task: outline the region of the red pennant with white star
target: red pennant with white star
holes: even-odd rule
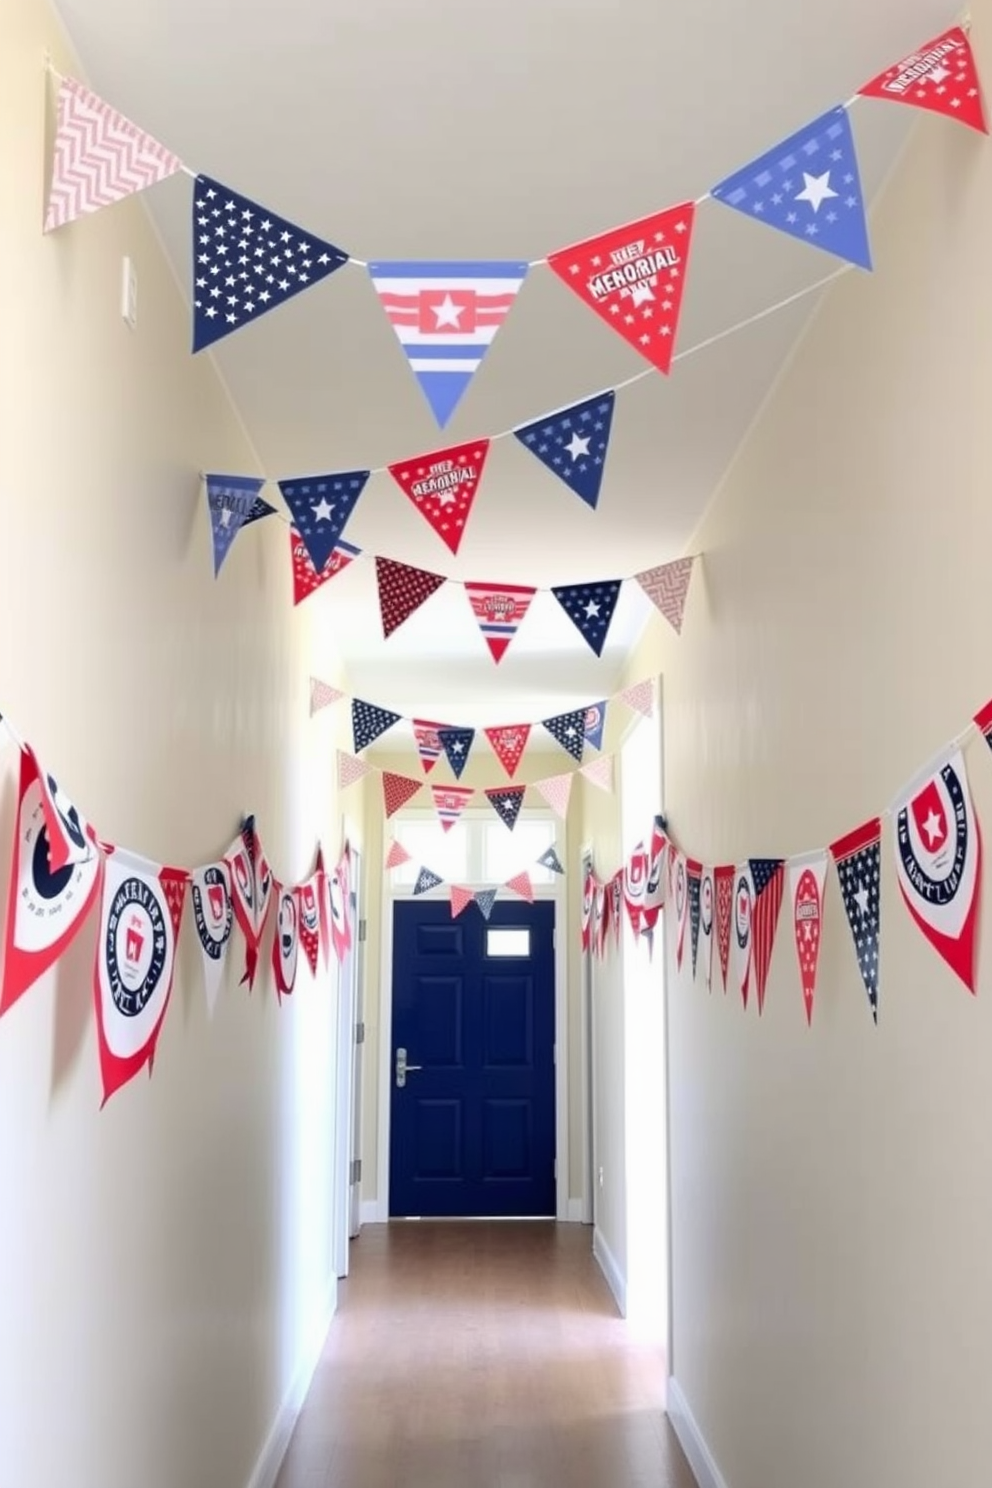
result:
[[[377,556],[375,562],[381,615],[384,637],[388,637],[416,611],[446,580],[443,576]]]
[[[549,255],[548,266],[604,321],[662,373],[668,373],[674,351],[694,219],[694,203],[687,202]]]
[[[451,551],[457,553],[485,465],[490,443],[489,438],[425,454],[408,461],[391,465],[388,469],[400,487]]]
[[[967,35],[960,27],[953,27],[877,76],[859,90],[860,95],[899,102],[945,115],[983,133],[989,132],[984,117],[979,80],[974,57]]]
[[[293,602],[295,607],[348,566],[360,550],[340,540],[335,546],[323,569],[318,572],[304,542],[295,529],[291,529],[290,538],[293,579]]]

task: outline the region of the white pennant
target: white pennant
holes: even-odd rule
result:
[[[190,893],[196,931],[201,951],[204,986],[209,1017],[213,1016],[222,979],[234,920],[231,890],[231,873],[227,863],[220,861],[194,870],[190,882]]]

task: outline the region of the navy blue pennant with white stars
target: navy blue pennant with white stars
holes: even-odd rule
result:
[[[595,654],[601,656],[622,584],[621,579],[554,587],[551,591]]]
[[[537,860],[537,863],[542,866],[557,874],[564,874],[564,868],[560,861],[554,846],[550,846]]]
[[[287,504],[316,571],[321,573],[333,553],[336,544],[370,476],[370,472],[366,470],[335,473],[279,481],[279,488]]]
[[[194,182],[192,215],[194,332],[193,349],[196,353],[330,275],[348,261],[348,254],[209,177],[200,174]]]
[[[539,460],[592,508],[597,506],[609,442],[616,394],[611,390],[514,430],[515,437]]]
[[[352,720],[354,744],[354,752],[358,754],[401,719],[401,715],[368,703],[355,697],[352,701]]]
[[[868,996],[873,1018],[877,1025],[878,1013],[880,912],[880,818],[873,818],[843,838],[832,844],[830,850],[834,858],[846,914],[854,941],[860,971]]]
[[[273,515],[276,509],[262,497],[258,495],[255,499],[242,525],[248,525]]]
[[[512,831],[516,824],[523,803],[526,787],[498,787],[485,790],[486,796],[503,823]]]
[[[468,759],[474,738],[475,731],[471,728],[438,728],[437,735],[456,780],[460,778]]]
[[[543,720],[542,724],[556,740],[577,762],[581,763],[585,742],[584,726],[585,722],[585,709],[580,709]]]

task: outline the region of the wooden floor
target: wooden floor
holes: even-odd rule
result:
[[[632,1342],[591,1253],[591,1230],[574,1224],[421,1222],[366,1228],[352,1246],[350,1278],[341,1286],[341,1304],[276,1488],[565,1488],[694,1488],[694,1482],[663,1411],[665,1366],[659,1350]]]

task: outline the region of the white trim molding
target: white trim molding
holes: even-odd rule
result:
[[[622,1317],[626,1317],[626,1279],[600,1229],[596,1226],[593,1237],[593,1253],[607,1282]]]
[[[360,1212],[361,1224],[363,1228],[367,1225],[383,1222],[386,1217],[381,1213],[379,1199],[362,1200]]]
[[[297,1421],[321,1357],[337,1304],[337,1278],[332,1277],[321,1313],[315,1324],[310,1338],[302,1351],[296,1370],[248,1481],[247,1488],[274,1488]]]
[[[674,1376],[668,1378],[666,1412],[684,1453],[700,1488],[729,1488],[721,1473],[693,1415],[685,1396]]]
[[[566,1221],[572,1223],[586,1223],[585,1214],[585,1200],[581,1197],[569,1197],[567,1203],[567,1208]]]

